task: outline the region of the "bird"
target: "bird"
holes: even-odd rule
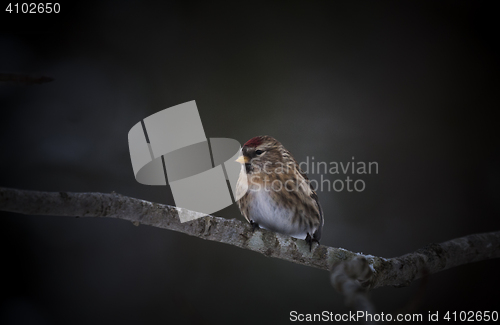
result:
[[[311,185],[306,173],[303,172],[290,152],[276,139],[267,135],[252,138],[243,145],[240,156],[235,160],[242,165],[236,186],[237,204],[244,218],[251,224],[253,229],[262,228],[300,239],[305,239],[311,251],[313,242],[319,243],[324,223],[323,212],[317,195]]]

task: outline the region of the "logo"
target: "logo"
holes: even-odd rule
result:
[[[240,198],[247,191],[240,191],[236,195],[236,186],[242,165],[235,161],[241,154],[241,146],[237,140],[226,138],[206,138],[201,119],[195,101],[191,101],[165,109],[147,117],[133,126],[130,130],[128,136],[129,147],[134,175],[138,182],[145,185],[170,185],[175,203],[178,208],[180,221],[184,222],[196,219],[218,211],[230,205]],[[246,177],[244,172],[241,177]]]

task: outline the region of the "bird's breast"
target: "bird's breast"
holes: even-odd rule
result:
[[[307,230],[301,228],[298,222],[293,222],[297,210],[293,207],[286,207],[277,203],[271,195],[269,190],[263,189],[258,190],[251,190],[246,194],[249,195],[248,205],[249,219],[259,224],[260,227],[273,231],[289,235],[296,238],[302,239],[306,238]]]

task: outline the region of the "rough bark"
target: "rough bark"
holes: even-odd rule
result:
[[[348,273],[347,278],[352,279],[362,273],[359,283],[365,290],[388,285],[395,286],[404,286],[426,274],[437,272],[468,263],[500,257],[500,231],[480,234],[475,234],[455,239],[439,244],[431,244],[412,253],[393,258],[378,257],[356,253],[340,248],[313,245],[312,252],[305,241],[264,230],[257,230],[253,233],[251,225],[235,219],[227,219],[205,215],[201,218],[189,222],[181,223],[177,215],[180,208],[146,201],[117,194],[94,193],[44,192],[0,188],[0,210],[30,215],[47,215],[77,217],[104,217],[121,219],[130,221],[137,225],[142,224],[176,231],[207,240],[216,241],[261,253],[269,257],[273,257],[330,271],[345,261],[350,261],[359,256],[366,259],[366,265],[372,272],[362,272]],[[340,288],[344,285],[337,280],[335,286]]]

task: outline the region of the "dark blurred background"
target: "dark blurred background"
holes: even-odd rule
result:
[[[112,192],[161,203],[174,204],[169,187],[144,186],[134,181],[126,134],[135,123],[155,112],[194,99],[197,103],[207,137],[229,137],[244,142],[255,135],[269,134],[278,139],[301,161],[313,156],[319,162],[378,161],[378,175],[353,176],[366,182],[365,192],[319,192],[325,215],[322,244],[385,257],[399,256],[434,242],[440,242],[473,233],[499,230],[500,160],[497,131],[498,89],[498,34],[497,11],[488,2],[456,1],[430,2],[373,2],[199,3],[108,0],[61,4],[61,14],[9,14],[0,7],[0,71],[52,77],[54,82],[38,85],[0,83],[0,186],[32,190]],[[326,310],[341,314],[349,311],[340,295],[330,286],[327,272],[266,257],[256,253],[147,226],[136,227],[122,220],[19,215],[1,212],[2,280],[0,299],[0,324],[164,324],[180,321],[187,324],[271,324],[288,322],[290,310],[309,314]],[[499,309],[498,259],[459,267],[430,276],[420,300],[421,280],[403,289],[380,288],[370,294],[379,312],[397,313],[416,300],[419,305],[411,311],[417,313]],[[235,205],[214,215],[242,219]]]

